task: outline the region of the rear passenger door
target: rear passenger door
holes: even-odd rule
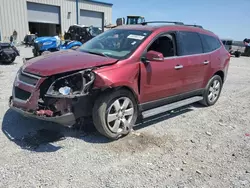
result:
[[[201,36],[204,51],[204,55],[205,54],[209,55],[210,60],[208,64],[203,68],[204,75],[204,79],[203,86],[204,88],[206,86],[209,80],[212,76],[213,75],[215,70],[219,69],[221,68],[217,68],[221,66],[222,69],[223,65],[222,62],[225,62],[227,57],[227,56],[221,54],[221,51],[219,50],[222,46],[221,43],[218,38],[216,38],[213,36],[208,35],[204,34],[200,34],[200,38]],[[224,56],[224,60],[223,58]]]
[[[194,32],[186,31],[179,31],[177,36],[178,46],[178,64],[182,65],[185,79],[183,81],[183,88],[184,92],[188,92],[197,90],[198,91],[203,88],[204,79],[204,75],[206,70],[206,67],[209,66],[210,58],[209,54],[204,54],[203,51],[203,47],[202,43],[201,38],[198,33]]]

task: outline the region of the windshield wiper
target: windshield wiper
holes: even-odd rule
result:
[[[99,52],[87,51],[83,51],[87,53],[103,56],[106,57],[110,57],[104,53]]]

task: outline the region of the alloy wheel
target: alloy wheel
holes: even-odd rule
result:
[[[114,133],[119,133],[125,130],[129,130],[129,127],[133,118],[134,112],[134,107],[132,101],[127,97],[122,97],[117,99],[110,105],[110,106],[107,111],[106,116],[106,121],[109,129]]]
[[[218,80],[214,80],[210,86],[209,89],[208,96],[208,100],[212,103],[217,100],[217,99],[219,96],[221,88],[221,85],[219,81]]]

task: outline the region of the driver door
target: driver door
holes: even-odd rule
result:
[[[157,37],[149,46],[147,49],[147,51],[153,50],[162,53],[164,57],[164,62],[155,61],[151,61],[147,63],[140,62],[141,77],[140,81],[141,89],[141,102],[144,103],[157,100],[166,98],[177,95],[182,93],[182,89],[184,76],[184,70],[178,64],[178,59],[176,59],[176,39],[174,33],[167,33]]]

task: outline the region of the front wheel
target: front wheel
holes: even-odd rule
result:
[[[203,101],[201,103],[206,106],[211,106],[215,104],[219,98],[221,91],[223,83],[221,77],[218,75],[214,75],[209,81],[204,92],[203,97]]]
[[[137,103],[133,95],[130,91],[123,89],[120,90],[114,91],[110,93],[106,93],[100,96],[95,103],[92,114],[93,116],[93,121],[96,128],[101,134],[109,138],[113,139],[117,139],[124,135],[128,135],[136,121],[138,113]]]

